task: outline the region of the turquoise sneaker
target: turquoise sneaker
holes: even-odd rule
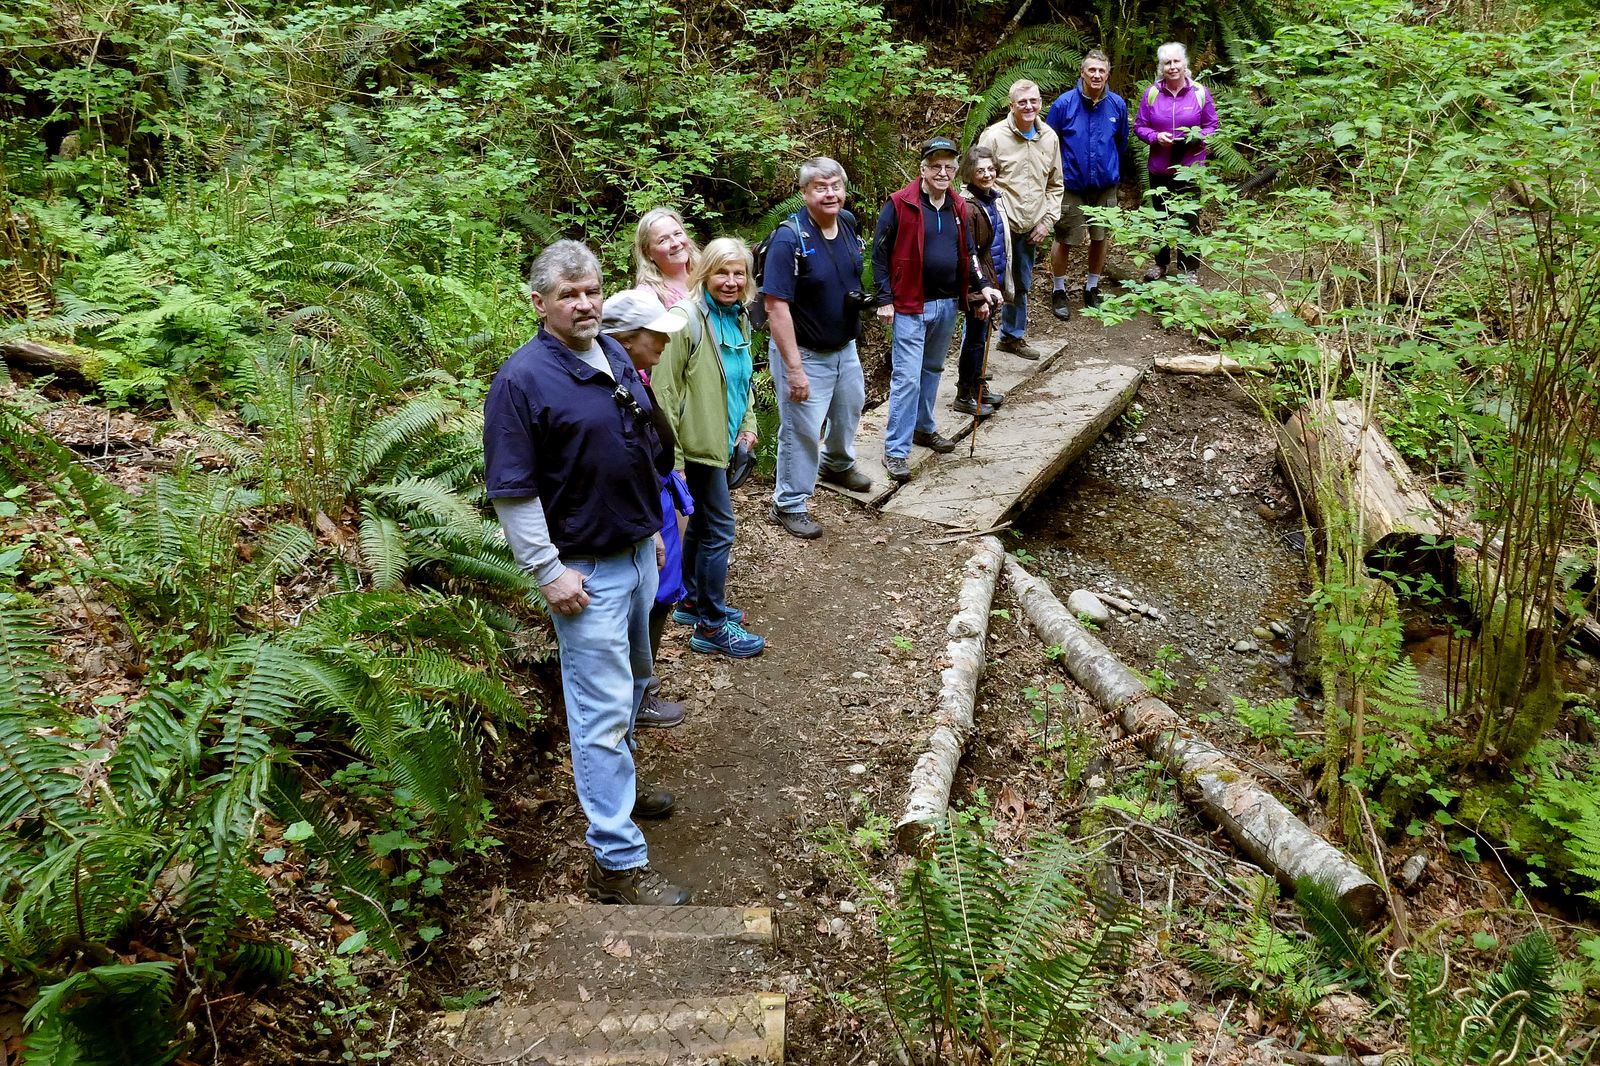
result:
[[[703,653],[719,653],[738,659],[755,657],[765,649],[764,637],[747,632],[738,622],[729,621],[719,629],[710,630],[697,626],[690,640],[691,650]]]

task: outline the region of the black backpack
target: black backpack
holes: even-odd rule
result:
[[[770,234],[755,245],[752,251],[755,265],[756,295],[746,309],[753,328],[766,328],[767,316],[764,303],[764,269],[767,256],[774,238],[783,227],[791,228],[796,238],[794,274],[798,277],[805,258],[811,250],[806,246],[804,231],[799,220],[801,212],[797,211],[789,216]],[[860,245],[855,216],[850,211],[840,211],[839,218],[840,226]]]
[[[758,242],[752,250],[755,272],[756,294],[747,307],[747,312],[753,328],[765,328],[767,324],[767,315],[764,303],[764,274],[765,262],[775,236],[783,227],[788,227],[794,232],[796,239],[794,271],[799,274],[804,248],[804,233],[799,221],[799,211],[789,216],[767,236]]]

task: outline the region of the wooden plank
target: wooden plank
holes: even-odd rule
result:
[[[541,922],[560,932],[598,937],[634,937],[652,940],[695,941],[733,941],[771,944],[774,939],[774,926],[771,909],[766,907],[674,906],[620,906],[595,904],[533,903],[520,906],[511,924],[518,928]]]
[[[883,440],[889,408],[886,402],[864,414],[856,438],[856,468],[872,479],[872,487],[864,493],[850,492],[838,486],[819,482],[834,491],[868,505],[879,505],[896,491],[897,485],[889,479],[883,461]],[[1038,361],[1025,360],[992,347],[989,358],[990,386],[1008,395],[1007,403],[993,418],[1006,418],[1011,404],[1008,393],[1053,365],[1067,348],[1064,338],[1050,348],[1051,340],[1040,341],[1046,348]],[[935,409],[935,419],[942,432],[952,439],[963,439],[971,430],[971,416],[958,414],[951,409],[956,393],[958,348],[954,347],[947,359]],[[933,452],[914,445],[908,460],[913,472],[935,456]],[[955,344],[959,344],[960,332],[958,328]]]
[[[434,1028],[453,1051],[470,1061],[529,1066],[662,1066],[715,1059],[780,1065],[784,1060],[786,997],[778,992],[738,996],[614,1002],[597,999],[587,1002],[562,1001],[485,1007],[438,1016]]]
[[[985,528],[996,524],[1014,510],[1022,508],[1088,447],[1132,401],[1144,374],[1143,368],[1099,362],[1051,369],[1008,398],[1001,414],[980,427],[975,456],[969,457],[965,443],[955,453],[915,471],[913,479],[887,501],[883,509],[958,529]]]

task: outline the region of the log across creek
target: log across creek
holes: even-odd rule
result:
[[[1144,750],[1178,781],[1184,799],[1221,828],[1250,859],[1290,889],[1303,877],[1325,884],[1351,918],[1365,922],[1376,918],[1386,909],[1383,889],[1345,854],[1316,833],[1221,750],[1184,724],[1180,717],[1078,622],[1043,581],[1030,574],[1009,555],[1004,566],[1029,622],[1046,645],[1060,646],[1062,661],[1077,682],[1107,710],[1116,712],[1123,731],[1140,739]]]

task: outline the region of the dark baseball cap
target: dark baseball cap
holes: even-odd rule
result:
[[[956,143],[948,137],[934,137],[924,142],[921,147],[919,160],[926,160],[930,155],[945,153],[959,155],[960,151]]]

